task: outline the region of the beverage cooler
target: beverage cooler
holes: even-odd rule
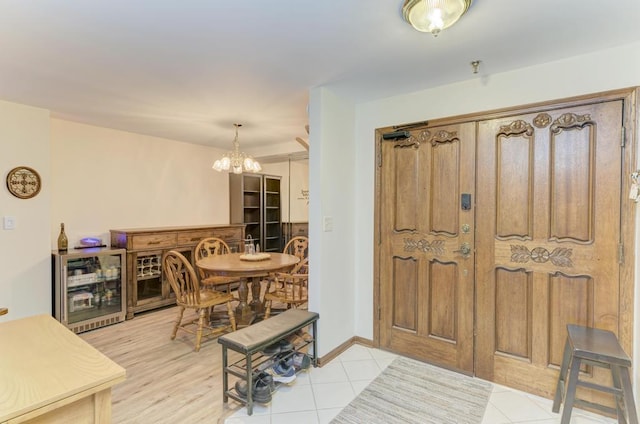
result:
[[[78,333],[120,322],[125,319],[126,311],[125,279],[126,275],[126,249],[92,248],[87,249],[75,249],[64,252],[52,251],[53,283],[53,313],[55,318],[74,332]]]

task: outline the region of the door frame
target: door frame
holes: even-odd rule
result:
[[[619,100],[623,101],[623,140],[624,144],[621,173],[622,185],[620,196],[621,208],[621,223],[622,263],[620,267],[620,289],[618,331],[619,342],[625,351],[633,358],[635,269],[636,237],[636,203],[628,198],[631,185],[631,174],[637,169],[636,161],[638,138],[638,123],[640,119],[640,111],[637,104],[640,86],[603,92],[488,111],[375,129],[375,165],[374,206],[374,240],[373,311],[373,346],[380,348],[380,320],[381,316],[380,303],[380,256],[381,236],[380,217],[381,201],[380,197],[381,181],[381,144],[390,141],[383,140],[382,134],[408,129],[425,128],[518,115],[608,101]],[[474,365],[476,356],[474,352]]]

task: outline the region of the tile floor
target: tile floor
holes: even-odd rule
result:
[[[240,409],[225,420],[225,424],[327,424],[397,356],[387,352],[358,345],[354,345],[335,359],[321,368],[312,368],[307,372],[299,373],[295,382],[290,385],[280,387],[269,405],[255,405],[253,416],[247,416],[245,407]],[[552,401],[495,384],[481,424],[512,424],[516,423],[539,424],[560,424],[560,414],[551,413]],[[574,408],[571,424],[614,424],[615,420]]]

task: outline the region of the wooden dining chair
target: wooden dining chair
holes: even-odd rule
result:
[[[204,258],[214,255],[218,255],[229,254],[231,251],[227,243],[222,239],[215,237],[210,237],[201,240],[197,245],[195,249],[195,256],[196,262]],[[230,293],[233,288],[232,285],[237,285],[239,282],[237,278],[221,276],[208,276],[204,270],[198,269],[200,276],[202,285],[209,289],[213,289]]]
[[[269,277],[273,290],[265,293],[264,298],[265,314],[263,319],[267,319],[271,316],[273,302],[277,302],[286,306],[286,309],[295,308],[300,308],[308,302],[308,274],[295,274],[278,272],[269,274]]]
[[[235,332],[236,328],[235,317],[231,305],[233,298],[232,294],[215,291],[201,290],[201,284],[197,274],[185,256],[174,250],[165,253],[162,261],[164,273],[176,296],[176,302],[179,308],[178,316],[175,323],[171,337],[172,341],[176,336],[179,328],[191,334],[196,334],[195,352],[200,350],[202,337],[217,336],[230,330]],[[214,306],[226,304],[230,324],[226,326],[212,327],[209,321],[209,312]],[[198,319],[183,321],[184,309],[194,309],[198,315]],[[196,330],[191,329],[195,324]]]
[[[309,241],[308,237],[304,236],[297,236],[290,239],[283,250],[283,253],[285,253],[297,256],[300,260],[296,266],[289,272],[291,273],[308,274],[308,247]]]
[[[268,318],[272,310],[273,301],[284,303],[287,309],[301,305],[307,302],[308,258],[308,245],[309,239],[305,236],[297,236],[290,239],[285,246],[283,253],[297,256],[300,260],[289,272],[270,273],[267,282],[264,297],[265,319]]]

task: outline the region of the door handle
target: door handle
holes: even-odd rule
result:
[[[454,252],[452,253],[462,253],[462,256],[467,257],[469,256],[471,252],[471,248],[469,244],[469,243],[464,242],[460,247],[460,249],[452,251]]]

